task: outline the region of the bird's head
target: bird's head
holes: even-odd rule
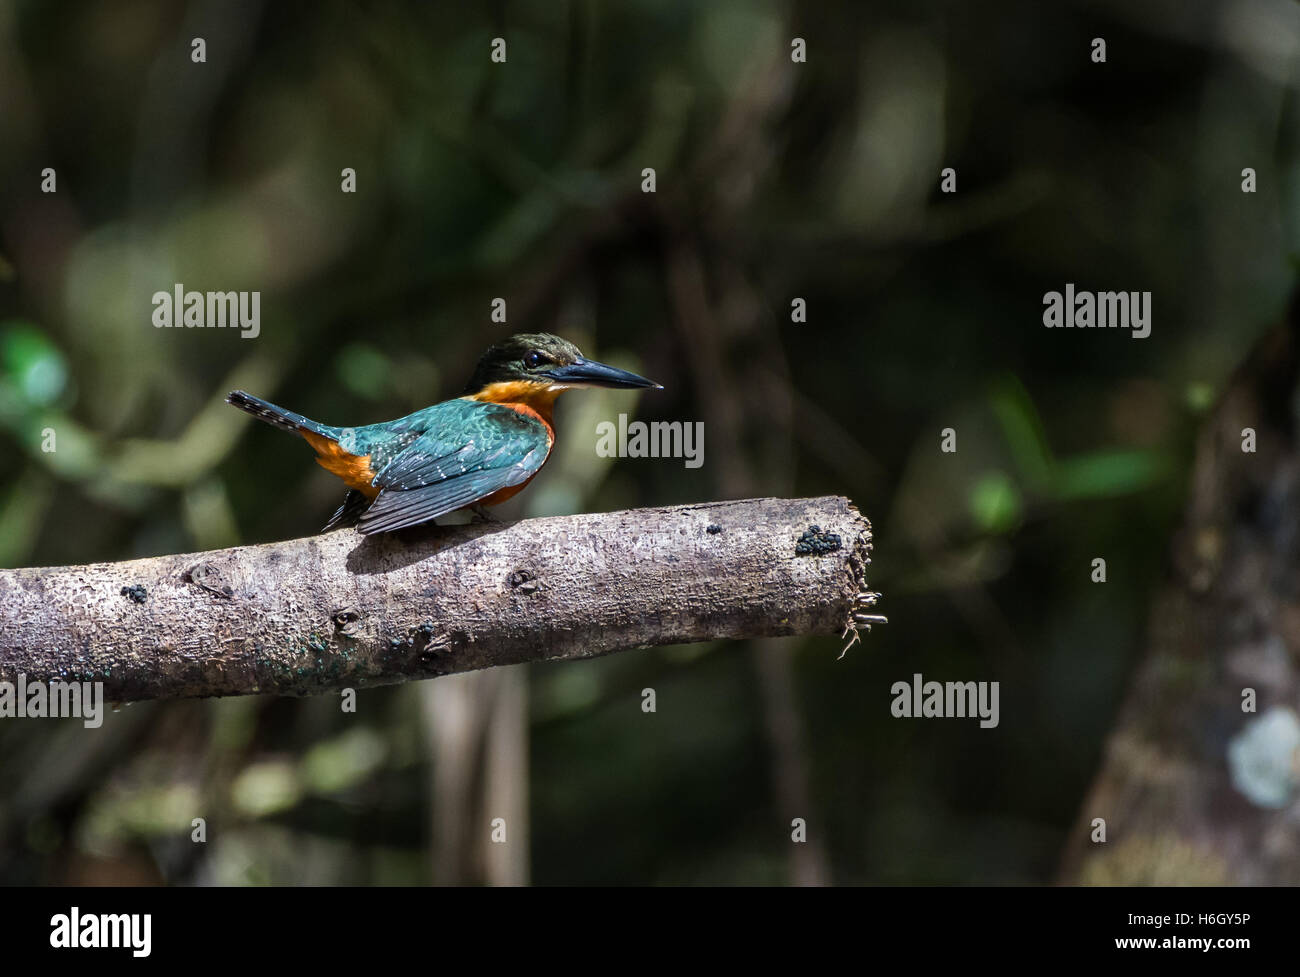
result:
[[[486,396],[495,388],[505,385],[530,389],[539,394],[556,394],[567,389],[582,387],[601,387],[631,389],[644,388],[663,389],[660,385],[639,375],[585,358],[575,344],[551,334],[516,334],[491,347],[482,355],[464,394],[493,400],[498,397]]]

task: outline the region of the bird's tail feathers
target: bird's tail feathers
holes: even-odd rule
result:
[[[248,413],[269,424],[291,433],[301,434],[304,430],[332,438],[337,434],[335,430],[296,413],[283,408],[242,391],[236,390],[227,395],[226,402]]]

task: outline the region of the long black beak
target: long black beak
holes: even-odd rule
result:
[[[545,374],[559,383],[614,388],[645,388],[662,389],[662,385],[636,374],[595,361],[579,358],[575,363],[555,366]]]

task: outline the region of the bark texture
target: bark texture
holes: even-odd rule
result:
[[[1300,877],[1300,563],[1300,303],[1295,299],[1284,325],[1267,335],[1235,376],[1199,439],[1186,521],[1173,542],[1170,576],[1158,593],[1152,609],[1148,647],[1064,856],[1061,877],[1068,882],[1119,884],[1294,884]],[[1095,819],[1106,821],[1105,844],[1096,839]]]
[[[406,681],[518,662],[578,658],[652,645],[779,635],[844,633],[873,601],[864,578],[871,547],[871,525],[844,497],[758,499],[455,527],[428,527],[366,538],[349,529],[286,542],[115,563],[0,571],[0,679],[102,681],[109,700],[265,694],[304,695]]]

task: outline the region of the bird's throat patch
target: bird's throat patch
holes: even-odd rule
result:
[[[548,383],[521,380],[491,383],[467,399],[497,404],[542,421],[553,442],[553,413],[555,401],[562,389]]]
[[[318,464],[340,479],[350,488],[356,489],[372,499],[378,495],[379,490],[371,484],[375,476],[370,467],[370,455],[354,455],[347,452],[335,441],[304,429],[301,434],[316,452]]]

